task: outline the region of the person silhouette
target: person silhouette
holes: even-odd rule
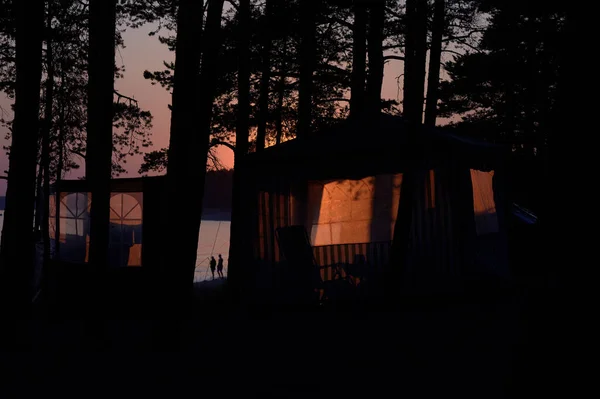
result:
[[[217,263],[215,258],[213,257],[215,256],[211,256],[210,264],[210,268],[212,273],[212,277],[213,281],[215,277],[215,273],[216,265]]]
[[[217,272],[219,277],[224,278],[223,271],[223,259],[220,253],[218,256],[218,258],[219,258],[217,266]]]

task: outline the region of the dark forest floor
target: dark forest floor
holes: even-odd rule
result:
[[[535,375],[540,369],[545,351],[539,337],[532,337],[530,305],[524,290],[514,286],[482,297],[463,298],[459,301],[411,302],[394,310],[378,311],[258,311],[229,302],[224,287],[211,284],[198,288],[190,316],[170,322],[169,342],[177,344],[175,348],[155,345],[156,321],[132,316],[114,320],[88,321],[42,314],[26,324],[28,342],[19,348],[8,348],[3,352],[0,397],[28,397],[34,393],[74,394],[85,397],[95,394],[116,397],[151,394],[153,398],[211,394],[227,397],[235,395],[250,397],[451,397],[499,398],[504,397],[535,397],[539,393]]]

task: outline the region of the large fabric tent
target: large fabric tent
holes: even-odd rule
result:
[[[372,270],[382,270],[389,265],[389,254],[400,200],[409,201],[412,211],[407,266],[403,273],[406,281],[448,281],[475,275],[504,276],[508,275],[505,216],[507,207],[504,173],[507,155],[506,148],[465,138],[445,129],[423,129],[410,141],[406,126],[401,117],[382,114],[376,119],[347,120],[302,139],[295,139],[247,156],[243,165],[247,210],[244,222],[247,234],[252,241],[253,253],[248,253],[245,264],[258,270],[258,282],[268,280],[284,257],[280,253],[275,232],[278,227],[297,225],[305,226],[324,280],[332,278],[331,265],[366,262]],[[415,177],[416,190],[414,198],[400,199],[405,174],[410,169]]]

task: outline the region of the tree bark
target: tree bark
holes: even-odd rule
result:
[[[43,258],[43,267],[46,267],[47,263],[50,258],[50,243],[49,228],[50,206],[50,135],[53,124],[54,83],[54,63],[53,52],[52,21],[53,16],[51,2],[48,2],[47,9],[47,14],[46,31],[47,37],[46,41],[47,53],[46,52],[47,66],[46,97],[44,115],[44,123],[42,142],[42,164],[44,172],[43,201],[43,218],[42,222]]]
[[[283,131],[283,111],[285,96],[285,92],[287,81],[286,73],[282,73],[278,75],[279,78],[277,84],[277,107],[275,124],[276,134],[276,145],[280,144],[282,139]],[[283,52],[280,56],[280,62],[278,66],[280,71],[286,70],[285,54],[285,50],[287,47],[287,41],[285,37],[282,46]]]
[[[32,228],[34,213],[37,148],[39,121],[42,45],[44,18],[44,0],[32,0],[27,2],[19,1],[13,2],[16,20],[16,75],[15,108],[10,156],[3,229],[0,256],[0,277],[3,305],[9,300],[9,311],[16,315],[25,310],[30,302],[35,253]]]
[[[302,138],[307,136],[310,132],[312,120],[312,104],[313,76],[316,60],[316,11],[319,6],[320,0],[300,0],[300,11],[301,39],[299,54],[300,75],[299,84],[298,122],[297,131],[297,138]]]
[[[167,295],[171,295],[168,301],[175,301],[191,293],[197,254],[197,250],[202,211],[202,204],[210,135],[210,125],[215,88],[214,83],[218,63],[217,59],[220,46],[220,31],[223,0],[209,0],[205,30],[202,34],[202,3],[194,0],[180,0],[177,21],[176,56],[167,173],[168,196],[167,221],[167,229],[169,233],[166,257],[162,262],[162,274],[169,277]],[[194,205],[187,209],[184,217],[179,212],[181,201],[194,200]],[[203,55],[197,41],[200,35],[213,39],[203,42]],[[202,66],[200,75],[199,70],[202,57]]]
[[[283,74],[279,79],[277,86],[278,86],[277,112],[276,115],[276,145],[280,144],[281,142],[283,131],[283,108],[285,96],[286,77]]]
[[[405,119],[412,127],[417,127],[422,124],[423,112],[426,54],[427,22],[427,0],[407,0],[406,8],[407,30],[406,38],[404,86],[403,113]]]
[[[236,145],[234,155],[234,165],[230,241],[230,246],[228,270],[228,277],[234,284],[239,281],[241,269],[241,260],[246,258],[248,241],[243,226],[247,226],[248,212],[244,210],[243,169],[242,161],[248,150],[250,107],[250,53],[249,49],[250,43],[250,0],[240,0],[238,13],[238,113],[236,131]]]
[[[55,180],[57,185],[62,178],[64,166],[64,156],[65,134],[65,117],[64,100],[59,102],[58,129],[58,139],[57,137],[58,145],[58,157]],[[56,208],[55,231],[55,253],[57,258],[60,258],[60,199],[57,192],[55,200]],[[60,85],[58,88],[58,94],[61,98],[64,98],[64,91],[63,86],[65,79],[65,77],[61,70]]]
[[[256,151],[259,152],[265,148],[266,130],[269,111],[269,104],[271,60],[272,41],[270,31],[270,22],[272,18],[272,0],[266,0],[265,11],[265,21],[262,33],[262,62],[261,83],[259,105],[259,110],[257,132]]]
[[[36,181],[36,194],[35,203],[34,226],[34,240],[37,242],[39,239],[39,234],[41,229],[42,217],[43,217],[42,213],[43,203],[42,192],[44,173],[43,165],[40,158],[39,168],[38,166]],[[42,136],[40,141],[40,145],[42,152],[44,143],[43,139],[44,131],[43,133],[44,127],[42,122],[40,132]]]
[[[385,5],[383,0],[378,0],[372,3],[370,11],[369,22],[368,55],[369,53],[369,72],[367,86],[367,106],[370,117],[377,117],[381,111],[381,91],[383,80],[384,66],[383,49],[385,10]]]
[[[429,66],[426,103],[425,112],[425,126],[430,127],[435,127],[437,116],[437,107],[439,86],[442,45],[443,34],[445,26],[445,0],[435,0],[434,7],[434,15],[432,31],[432,38],[429,61]]]
[[[367,43],[366,45],[367,35],[367,9],[364,3],[356,2],[353,7],[354,12],[353,35],[353,55],[351,81],[350,112],[350,117],[354,118],[364,111],[365,98],[366,63]]]
[[[238,76],[238,118],[236,130],[236,147],[235,156],[237,160],[241,159],[248,151],[249,126],[250,120],[250,77],[251,73],[249,64],[250,60],[250,53],[249,49],[250,41],[250,0],[240,0],[239,12],[238,61],[239,65]]]
[[[64,83],[66,79],[62,70],[61,69],[60,76],[60,84],[58,88],[58,95],[61,97],[61,101],[59,102],[58,129],[58,157],[56,175],[56,182],[61,181],[64,167],[64,156],[65,134],[65,111],[64,102],[62,99],[65,95],[64,90]]]
[[[112,151],[113,105],[115,58],[116,0],[90,0],[89,11],[89,63],[87,139],[86,162],[86,177],[89,183],[92,199],[90,217],[90,244],[89,261],[92,266],[99,269],[106,267],[108,263],[110,190],[110,186],[112,167]]]
[[[391,253],[391,261],[390,278],[386,279],[393,285],[387,288],[389,294],[396,293],[398,282],[406,268],[406,260],[411,227],[412,213],[412,204],[418,182],[417,177],[416,163],[422,155],[418,141],[418,136],[422,122],[422,117],[424,93],[426,53],[427,13],[427,0],[407,0],[406,7],[407,30],[406,38],[404,86],[403,111],[408,138],[407,146],[412,149],[403,178],[397,216],[395,224]]]

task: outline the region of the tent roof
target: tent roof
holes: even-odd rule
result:
[[[125,178],[115,178],[111,179],[111,192],[140,192],[144,191],[144,187],[150,182],[160,182],[165,180],[166,176],[153,176],[149,177],[143,176],[145,177]],[[66,192],[89,192],[91,189],[88,181],[84,179],[74,179],[72,180],[61,180],[52,187],[53,191]]]
[[[409,145],[406,125],[402,117],[380,114],[378,119],[362,119],[345,120],[329,128],[314,133],[303,139],[293,139],[276,146],[269,147],[259,153],[251,153],[245,158],[246,170],[255,176],[259,175],[264,178],[283,176],[290,178],[326,179],[349,178],[359,178],[371,175],[402,172],[410,159],[426,167],[432,167],[448,161],[461,163],[473,168],[488,169],[496,167],[506,148],[497,145],[458,136],[442,128],[429,129],[422,127],[416,142]]]

